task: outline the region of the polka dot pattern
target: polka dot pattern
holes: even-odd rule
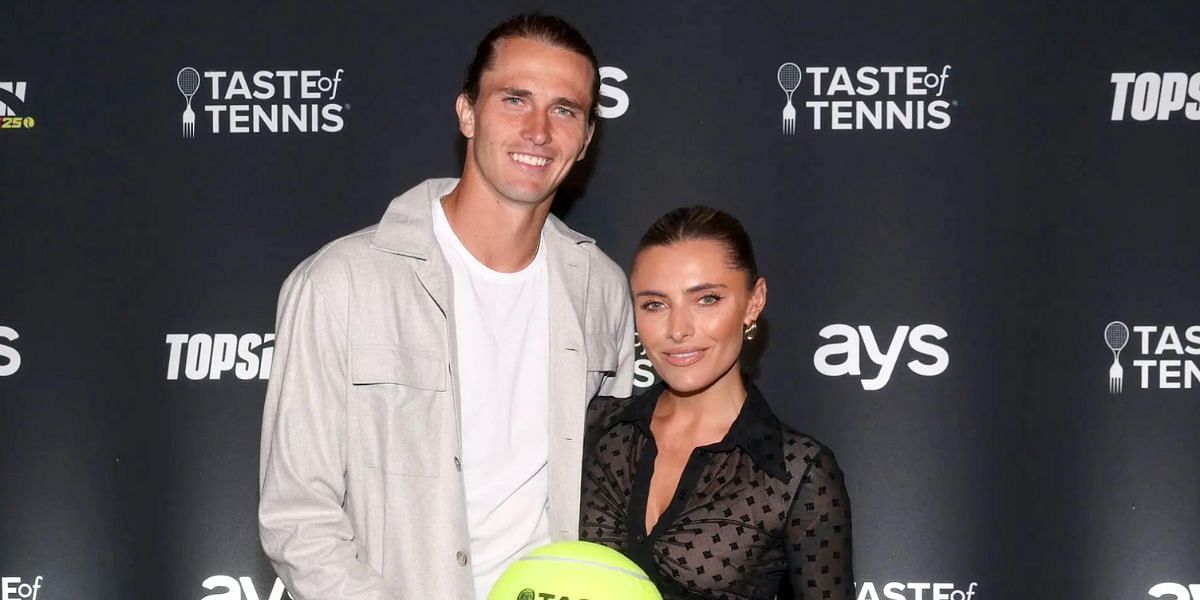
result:
[[[648,425],[661,387],[633,399],[596,398],[590,407],[583,480],[580,538],[620,550],[646,570],[666,599],[705,598],[749,600],[794,599],[854,600],[850,508],[842,474],[832,452],[810,437],[779,422],[757,390],[751,387],[745,405],[722,442],[696,449],[685,468],[675,496],[649,535],[645,530],[645,510],[657,448]]]

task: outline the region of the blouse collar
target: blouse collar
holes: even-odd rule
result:
[[[747,397],[738,415],[724,438],[719,442],[697,448],[709,452],[725,452],[737,447],[748,454],[755,464],[776,479],[787,482],[791,477],[787,470],[782,441],[781,424],[756,386],[746,381]],[[646,391],[617,414],[612,423],[634,423],[646,437],[651,438],[650,422],[659,398],[666,385],[660,381]]]

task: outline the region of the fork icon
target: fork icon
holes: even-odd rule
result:
[[[193,138],[195,133],[194,129],[195,125],[195,114],[190,104],[190,97],[182,118],[183,137],[188,138]]]
[[[184,138],[194,138],[195,134],[195,113],[192,108],[191,103],[192,98],[199,88],[200,78],[198,71],[191,67],[184,67],[177,74],[177,87],[186,100],[187,104],[182,116],[182,134]]]
[[[1123,382],[1123,369],[1118,360],[1114,356],[1114,361],[1109,371],[1110,383],[1110,393],[1114,394],[1118,394],[1122,392]]]
[[[796,111],[792,101],[792,95],[799,85],[801,78],[801,69],[794,63],[789,62],[781,65],[777,72],[777,79],[780,86],[786,94],[787,101],[783,111],[783,135],[794,135],[796,130]]]
[[[1112,321],[1105,327],[1105,342],[1112,352],[1114,359],[1109,371],[1109,388],[1110,394],[1121,394],[1123,387],[1123,378],[1124,372],[1119,360],[1119,354],[1128,342],[1129,332],[1127,325],[1119,321]]]

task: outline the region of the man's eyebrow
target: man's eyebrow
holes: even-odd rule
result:
[[[560,97],[554,100],[553,105],[566,107],[572,109],[581,111],[584,108],[582,104],[572,99],[564,97]]]
[[[534,95],[532,91],[523,88],[507,87],[499,90],[502,95],[507,96],[523,98],[532,98]],[[565,97],[558,97],[553,101],[552,105],[561,106],[580,111],[584,109],[583,105],[579,102],[571,98]]]

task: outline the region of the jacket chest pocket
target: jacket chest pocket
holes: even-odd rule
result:
[[[348,442],[351,455],[357,454],[364,467],[381,469],[390,474],[419,477],[432,477],[438,474],[446,415],[448,369],[444,357],[439,353],[416,350],[394,346],[352,346],[350,371],[353,385],[350,401],[350,425],[353,429]]]
[[[586,335],[587,373],[587,387],[588,400],[599,392],[606,377],[610,378],[614,376],[618,367],[618,354],[616,340],[612,339],[610,334],[590,332]]]

